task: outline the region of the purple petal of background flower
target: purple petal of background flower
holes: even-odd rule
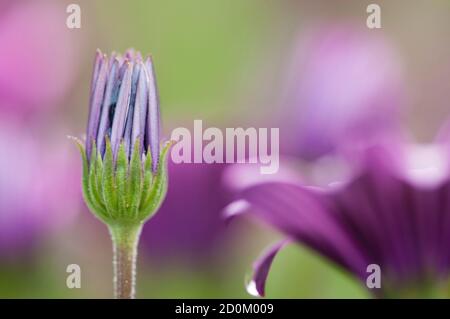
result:
[[[145,225],[142,236],[143,245],[146,252],[155,257],[154,262],[162,261],[172,257],[183,258],[198,262],[202,259],[221,255],[219,248],[226,237],[224,233],[224,222],[220,214],[222,209],[230,199],[229,193],[222,187],[221,178],[224,166],[219,164],[175,164],[169,162],[169,173],[170,179],[167,197],[157,214]]]
[[[36,1],[14,1],[0,8],[0,50],[1,54],[0,65],[0,110],[22,115],[39,110],[53,108],[64,97],[74,78],[77,71],[77,61],[80,44],[75,35],[65,26],[66,14],[65,6],[56,2]],[[49,45],[49,43],[56,43],[59,45]]]
[[[72,220],[80,207],[79,174],[76,154],[62,132],[55,142],[46,142],[31,134],[29,126],[25,128],[22,124],[17,124],[10,120],[8,122],[0,121],[0,148],[2,152],[0,159],[0,255],[20,254],[24,248],[30,248],[49,233],[66,225]]]
[[[450,273],[450,255],[447,248],[450,241],[450,212],[449,199],[450,179],[448,169],[445,178],[440,177],[433,183],[418,181],[411,178],[408,157],[409,148],[399,149],[395,152],[380,146],[371,146],[364,151],[353,178],[339,187],[326,190],[287,183],[265,183],[250,187],[243,191],[239,199],[247,201],[246,211],[259,217],[282,232],[288,237],[306,245],[343,267],[364,281],[366,274],[366,267],[370,264],[377,264],[381,267],[383,279],[382,291],[392,293],[398,289],[427,282],[431,285],[438,283],[441,278],[448,278]],[[440,153],[448,162],[449,154]]]
[[[256,296],[265,297],[265,288],[266,280],[268,276],[270,268],[274,259],[279,252],[291,241],[289,240],[283,240],[271,246],[254,262],[253,267],[253,275],[251,280],[247,285],[247,290],[251,295]]]
[[[404,94],[402,86],[402,71],[396,54],[382,34],[368,31],[350,24],[330,24],[314,30],[306,37],[299,38],[293,52],[293,57],[288,70],[285,101],[285,115],[281,137],[285,147],[290,153],[297,154],[307,159],[314,159],[332,151],[341,143],[353,138],[372,138],[381,132],[396,130],[399,125],[399,116],[403,106]]]

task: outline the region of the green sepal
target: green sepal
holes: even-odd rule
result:
[[[74,137],[69,137],[74,140],[78,148],[82,158],[82,189],[83,197],[85,200],[87,207],[88,205],[89,210],[93,212],[102,210],[102,208],[98,206],[91,196],[91,193],[89,189],[89,166],[86,154],[85,147],[82,142],[78,139]]]
[[[140,202],[143,183],[143,172],[141,158],[140,144],[140,140],[138,138],[135,143],[130,162],[127,183],[126,193],[126,197],[128,201],[129,210],[129,214],[133,216],[137,218],[139,205]]]
[[[90,161],[88,177],[88,191],[90,196],[90,200],[94,202],[94,206],[97,207],[96,212],[101,218],[105,218],[107,213],[103,198],[101,191],[101,183],[99,186],[98,180],[98,176],[101,175],[100,165],[101,161],[101,157],[97,150],[95,143],[93,143],[93,147]]]
[[[152,185],[153,180],[152,163],[151,153],[149,152],[148,152],[145,157],[144,168],[144,179],[143,184],[142,191],[140,195],[140,203],[139,210],[141,210],[141,208],[144,204],[142,203],[146,202],[149,193]]]
[[[117,155],[115,174],[115,181],[117,189],[118,199],[118,217],[124,217],[129,218],[128,213],[129,213],[127,204],[128,200],[126,197],[127,171],[128,173],[128,158],[127,153],[125,149],[125,145],[122,141],[119,146],[119,149]]]
[[[115,183],[114,160],[111,145],[109,138],[106,138],[105,149],[105,153],[103,161],[102,181],[103,197],[104,202],[110,219],[113,220],[117,214],[118,206],[118,199],[117,188]]]
[[[160,156],[156,174],[153,179],[150,189],[148,189],[147,195],[142,202],[140,208],[140,219],[145,220],[149,218],[154,215],[159,208],[167,192],[168,184],[167,163],[167,159],[168,151],[173,143],[172,141],[168,141],[163,147]]]
[[[158,209],[166,195],[168,179],[167,174],[167,154],[173,142],[168,142],[162,147],[156,172],[152,171],[152,159],[149,151],[142,157],[139,138],[135,143],[129,160],[123,141],[119,146],[117,157],[114,157],[110,141],[106,138],[104,159],[94,145],[92,154],[89,162],[82,142],[75,139],[81,155],[83,164],[83,174],[82,181],[83,195],[89,208],[94,215],[111,227],[134,226],[140,225],[153,215]]]
[[[95,180],[98,191],[101,199],[104,206],[105,212],[106,214],[107,212],[106,207],[104,204],[103,191],[102,174],[103,176],[103,163],[101,158],[101,154],[97,151],[97,159],[95,163],[96,171],[96,176]]]

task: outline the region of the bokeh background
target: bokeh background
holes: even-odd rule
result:
[[[377,1],[382,9],[382,29],[370,30],[366,27],[368,1],[221,0],[163,1],[77,0],[0,0],[0,298],[108,298],[112,296],[112,254],[107,229],[89,213],[81,198],[79,154],[67,135],[83,136],[87,117],[91,69],[95,50],[121,52],[131,47],[154,56],[160,93],[164,134],[168,138],[173,129],[180,126],[192,128],[194,119],[202,119],[205,126],[226,127],[280,127],[282,155],[296,157],[303,164],[321,160],[351,132],[359,132],[366,139],[387,131],[405,130],[420,142],[429,142],[449,114],[450,70],[450,2],[442,0],[424,1],[417,0]],[[249,297],[244,288],[245,277],[253,261],[264,247],[280,237],[265,226],[250,220],[235,220],[226,226],[219,214],[243,182],[227,174],[225,165],[170,165],[169,195],[159,214],[146,225],[139,249],[138,292],[139,298],[192,297]],[[288,247],[275,260],[267,285],[267,297],[346,297],[367,298],[369,294],[348,275],[312,252],[298,247]],[[66,266],[74,263],[81,266],[82,289],[68,289],[66,285]],[[72,2],[81,6],[81,29],[68,29],[66,8]]]

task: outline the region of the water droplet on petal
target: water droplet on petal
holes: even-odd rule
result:
[[[255,297],[264,297],[258,292],[257,288],[256,283],[253,279],[253,271],[251,270],[249,271],[248,271],[245,277],[245,285],[247,293]]]

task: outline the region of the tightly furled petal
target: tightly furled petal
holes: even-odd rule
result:
[[[159,138],[160,130],[159,99],[155,75],[153,62],[151,57],[148,57],[145,63],[146,67],[148,71],[150,92],[149,93],[148,113],[147,122],[148,120],[147,129],[147,142],[152,156],[155,160],[153,162],[153,170],[156,170],[159,151]]]
[[[110,64],[110,69],[108,78],[108,82],[106,87],[105,96],[103,103],[102,110],[97,137],[96,144],[97,142],[97,148],[102,156],[105,150],[105,136],[110,134],[109,130],[111,126],[110,112],[114,110],[117,100],[119,85],[119,73],[120,63],[115,57]]]
[[[147,113],[147,106],[146,97],[148,94],[147,79],[147,75],[143,68],[145,67],[141,62],[137,66],[139,69],[136,81],[136,93],[134,105],[133,124],[134,122],[131,139],[132,141],[131,149],[134,149],[134,144],[139,137],[141,140],[144,135],[145,137],[145,120]],[[144,146],[144,143],[140,143],[140,152]]]
[[[92,144],[95,140],[97,135],[102,104],[103,102],[104,92],[108,74],[107,75],[108,69],[107,71],[108,66],[106,57],[95,58],[98,60],[96,67],[96,71],[94,71],[94,81],[92,84],[92,93],[91,97],[87,131],[86,136],[86,144],[87,156],[89,160],[92,149]]]
[[[145,71],[141,71],[138,81],[138,93],[136,97],[136,105],[138,105],[138,112],[135,113],[135,123],[139,123],[139,133],[138,131],[139,136],[144,142],[140,144],[141,146],[141,151],[145,146],[145,142],[143,137],[146,136],[146,124],[148,109],[147,97],[149,93],[149,88],[148,73]],[[141,68],[145,67],[141,64]],[[134,127],[138,127],[137,125]]]
[[[97,49],[94,61],[93,70],[91,81],[91,97],[95,88],[95,85],[97,82],[98,77],[101,65],[103,62],[104,57],[100,50]]]
[[[110,140],[114,159],[116,160],[120,145],[124,144],[125,153],[130,161],[135,144],[139,140],[140,155],[148,154],[151,156],[153,174],[157,171],[160,152],[160,126],[159,101],[153,63],[150,56],[144,62],[140,53],[131,49],[126,52],[124,57],[114,53],[109,58],[98,50],[96,54],[92,79],[89,115],[86,138],[86,153],[88,162],[91,162],[91,155],[94,145],[102,157],[105,155],[105,148],[106,138]]]
[[[125,62],[125,72],[123,77],[121,81],[121,84],[117,102],[114,112],[114,117],[111,128],[111,145],[113,152],[114,157],[116,157],[120,144],[124,138],[125,129],[125,125],[127,118],[131,92],[131,85],[133,64],[129,62]]]

